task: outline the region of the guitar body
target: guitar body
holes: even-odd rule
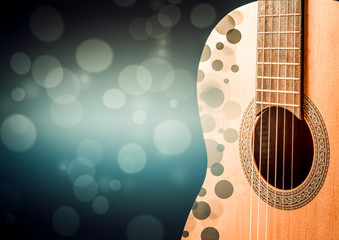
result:
[[[312,169],[303,184],[296,189],[293,201],[291,191],[280,191],[288,197],[277,198],[279,191],[269,193],[265,184],[260,188],[259,183],[252,178],[247,158],[251,152],[251,137],[255,120],[254,105],[256,73],[257,15],[257,2],[245,5],[231,12],[212,31],[206,43],[199,66],[197,86],[198,103],[208,158],[208,166],[204,183],[188,217],[182,239],[202,240],[235,239],[339,239],[339,233],[339,81],[339,43],[339,2],[328,0],[309,0],[305,2],[304,33],[304,68],[303,72],[304,92],[304,117],[310,128],[315,148]]]

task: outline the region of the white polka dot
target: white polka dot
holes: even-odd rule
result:
[[[56,232],[60,235],[64,237],[68,237],[74,234],[77,230],[79,226],[79,217],[77,212],[72,208],[67,206],[64,206],[59,208],[54,212],[52,220],[53,227]]]
[[[79,124],[82,119],[83,115],[83,109],[81,103],[77,100],[76,100],[71,103],[67,104],[62,104],[55,102],[52,103],[50,107],[50,115],[55,124],[63,128],[70,128],[74,127]]]
[[[123,91],[124,91],[128,94],[133,95],[140,95],[148,91],[150,88],[152,84],[152,76],[148,69],[142,66],[136,65],[132,65],[123,69],[119,75],[119,85]]]
[[[190,18],[193,25],[198,28],[205,28],[209,26],[215,21],[216,17],[216,12],[213,6],[209,4],[205,3],[201,4],[200,4],[195,7],[194,8],[191,13]]]
[[[91,139],[88,139],[83,141],[78,145],[77,150],[77,156],[80,157],[84,157],[90,159],[94,165],[99,163],[101,160],[103,156],[103,150],[101,144],[96,141]]]
[[[144,112],[140,110],[136,111],[133,114],[133,121],[137,124],[141,124],[145,123],[146,119],[146,115],[145,112]]]
[[[26,91],[25,93],[24,89],[20,88],[16,88],[12,90],[11,95],[12,99],[17,102],[19,102],[23,100],[24,100],[24,99],[26,95]]]
[[[98,192],[98,185],[96,181],[92,176],[86,175],[81,175],[75,180],[73,188],[73,192],[75,196],[79,201],[86,202],[92,201],[94,199]]]
[[[109,207],[109,203],[107,199],[106,198],[102,196],[98,196],[93,200],[92,205],[94,212],[101,215],[106,213]]]
[[[60,83],[63,78],[63,69],[58,59],[52,56],[48,55],[43,55],[35,59],[32,66],[32,75],[35,81],[41,86],[45,88],[52,88],[56,86]]]

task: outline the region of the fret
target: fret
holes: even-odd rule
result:
[[[264,89],[272,91],[281,91],[300,92],[301,90],[301,82],[300,80],[296,80],[274,79],[257,79],[256,88],[259,89]]]
[[[274,79],[279,80],[300,80],[300,78],[290,77],[279,77],[263,76],[257,76],[258,79],[271,79],[276,80]]]
[[[264,104],[269,105],[273,106],[271,105],[279,106],[283,106],[296,107],[300,107],[299,105],[295,104],[290,104],[278,103],[274,103],[266,102],[256,101],[257,104]]]
[[[257,75],[259,76],[272,77],[282,77],[291,78],[289,77],[296,78],[300,78],[301,69],[300,66],[292,65],[265,64],[257,64]]]
[[[280,93],[295,94],[300,94],[300,92],[294,91],[277,90],[266,89],[256,89],[257,91],[262,92],[267,92]]]
[[[257,64],[267,64],[282,65],[298,65],[299,67],[300,63],[296,63],[282,62],[257,62]]]
[[[273,16],[275,17],[271,17],[259,18],[258,23],[258,31],[261,32],[272,32],[279,31],[277,32],[293,30],[294,31],[300,31],[301,29],[301,16]]]
[[[296,105],[300,104],[300,93],[294,94],[290,93],[270,92],[258,92],[257,90],[256,99],[257,103],[262,102],[274,104],[280,103],[278,104],[289,104]]]
[[[280,31],[276,30],[278,31],[272,31],[260,32],[257,33],[261,34],[287,34],[291,33],[295,34],[297,33],[301,33],[301,31]]]
[[[300,48],[296,47],[259,47],[256,49],[261,50],[300,50]]]
[[[257,47],[261,48],[272,47],[278,47],[283,48],[287,47],[300,48],[301,46],[301,35],[300,31],[299,33],[288,32],[284,34],[281,34],[281,32],[267,33],[269,32],[259,32],[257,36],[258,38]]]
[[[258,15],[259,18],[272,17],[287,16],[301,16],[301,13],[282,13],[280,14],[273,14],[269,15],[271,14],[262,15]]]
[[[301,50],[296,48],[292,49],[288,49],[284,48],[275,47],[273,48],[258,48],[257,55],[257,61],[260,62],[277,62],[296,63],[300,63],[301,61]]]

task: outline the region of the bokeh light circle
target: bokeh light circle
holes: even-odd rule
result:
[[[88,175],[94,177],[96,172],[95,166],[94,165],[92,161],[87,158],[83,157],[78,157],[74,159],[69,163],[67,172],[69,180],[72,182],[70,183],[74,183],[77,178],[83,175]]]
[[[127,235],[129,240],[137,240],[141,239],[154,240],[159,240],[163,239],[164,231],[163,225],[162,224],[158,219],[153,216],[149,215],[141,215],[136,217],[130,221],[127,227]]]
[[[90,39],[86,40],[79,45],[76,51],[76,60],[79,66],[86,71],[95,73],[104,71],[111,65],[113,58],[113,52],[111,48],[105,41],[98,39]]]
[[[157,39],[162,39],[166,37],[170,33],[171,29],[170,27],[166,27],[164,26],[160,23],[157,15],[155,15],[148,19],[148,20],[146,24],[146,31],[148,35],[152,38]]]
[[[66,237],[68,237],[74,234],[77,230],[79,226],[79,217],[77,212],[71,207],[67,206],[65,206],[58,208],[54,213],[52,218],[52,222],[54,230],[60,235]]]
[[[101,144],[94,140],[90,139],[86,139],[79,144],[77,148],[77,156],[79,157],[83,157],[87,158],[92,161],[93,164],[95,165],[99,163],[102,159],[103,155],[103,150]]]
[[[30,119],[23,115],[19,114],[14,114],[4,120],[1,127],[1,138],[6,147],[7,147],[11,150],[19,152],[27,150],[31,148],[35,142],[37,137],[37,133],[36,128],[34,124]]]
[[[144,40],[148,38],[148,35],[146,31],[146,27],[147,19],[142,17],[137,17],[130,23],[129,28],[129,32],[133,39],[134,38],[136,40],[140,40],[138,41]]]
[[[152,85],[150,91],[153,92],[159,92],[164,90],[163,87],[163,80],[165,75],[172,70],[173,70],[172,66],[169,62],[164,59],[160,58],[152,58],[145,60],[141,65],[147,69],[148,69],[151,74],[153,80]]]
[[[60,13],[54,8],[47,6],[37,8],[31,15],[30,20],[30,26],[31,30],[35,36],[36,37],[40,40],[46,42],[52,42],[58,39],[62,35],[64,28],[64,24],[63,19]]]
[[[105,197],[101,196],[97,196],[93,201],[92,203],[92,207],[95,213],[101,215],[106,213],[109,207],[109,203],[107,199]]]
[[[145,123],[147,117],[144,111],[138,110],[133,113],[133,117],[132,117],[134,122],[137,124],[141,124]]]
[[[135,143],[130,143],[125,145],[119,150],[118,157],[118,163],[122,171],[128,174],[135,174],[143,170],[146,164],[147,158],[145,151],[141,146]]]
[[[53,101],[50,107],[50,116],[54,123],[60,127],[65,128],[70,128],[74,127],[79,124],[82,119],[83,115],[83,109],[81,103],[77,100],[74,101],[68,104],[61,104]]]
[[[116,191],[120,190],[122,185],[120,181],[116,179],[112,179],[114,180],[111,180],[110,185],[109,185],[112,191]]]
[[[168,120],[158,125],[155,129],[153,135],[153,140],[155,145],[160,152],[166,155],[179,155],[186,151],[191,143],[191,135],[190,131],[186,125],[176,120]]]
[[[190,18],[193,25],[198,28],[204,28],[208,27],[215,21],[216,17],[216,11],[212,5],[205,3],[201,3],[203,4],[200,4],[195,7],[194,8],[191,13]]]
[[[10,65],[13,71],[18,74],[22,75],[27,73],[30,71],[31,67],[31,60],[26,54],[19,52],[20,53],[16,53],[11,57],[10,61]]]
[[[183,69],[176,69],[167,73],[167,74],[164,79],[163,83],[166,95],[171,99],[175,99],[178,101],[183,101],[189,99],[193,95],[195,87],[195,79],[191,73]]]
[[[162,7],[159,12],[157,16],[160,24],[166,27],[172,27],[179,23],[181,16],[181,12],[179,8],[173,5],[167,5],[163,7]]]
[[[57,86],[61,81],[63,78],[63,69],[61,64],[59,60],[53,56],[47,55],[43,55],[35,59],[32,66],[32,75],[35,81],[41,86],[45,88],[49,88]]]
[[[61,81],[56,85],[53,84],[53,87],[49,88],[46,89],[46,92],[49,98],[55,102],[62,104],[66,104],[71,103],[77,99],[80,93],[80,90],[81,86],[79,78],[74,72],[69,69],[65,68],[63,68],[63,72]],[[53,70],[49,73],[55,73],[51,75],[53,75],[58,73],[60,69],[61,68],[58,68]],[[48,74],[47,78],[52,74]],[[53,81],[52,79],[50,82]]]
[[[22,88],[14,88],[11,93],[11,96],[14,101],[19,102],[23,100],[24,100],[24,99],[26,95],[26,93],[24,89]]]
[[[110,89],[105,92],[103,97],[103,101],[106,107],[110,108],[111,109],[118,109],[122,107],[125,103],[126,101],[126,97],[124,93],[119,89],[118,89],[112,88],[114,89]]]
[[[142,66],[136,65],[132,65],[123,69],[119,75],[119,85],[124,92],[131,95],[140,95],[144,93],[150,89],[152,84],[152,76],[148,69]]]
[[[170,107],[172,108],[176,108],[178,105],[178,103],[176,99],[171,99],[169,103]]]
[[[81,175],[74,181],[73,190],[73,192],[75,196],[79,201],[86,202],[92,201],[94,199],[98,192],[98,185],[96,181],[92,176],[88,175]]]

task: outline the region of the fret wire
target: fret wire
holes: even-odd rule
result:
[[[267,64],[282,65],[296,65],[297,66],[301,64],[299,63],[290,63],[276,62],[259,62],[256,64]]]
[[[266,31],[264,32],[260,31],[260,32],[257,33],[260,34],[281,34],[292,33],[296,34],[294,33],[301,33],[301,31],[274,31],[276,32],[270,31],[271,32]]]
[[[291,13],[287,14],[280,14],[281,17],[282,16],[301,16],[301,13]],[[279,15],[277,14],[273,14],[269,15],[261,15],[257,16],[260,18],[265,17],[278,17]]]
[[[266,102],[258,101],[255,103],[259,104],[263,104],[261,105],[265,104],[269,105],[273,106],[271,105],[284,106],[299,107],[301,106],[294,104],[275,103]]]
[[[256,49],[261,50],[267,50],[265,49],[272,50],[299,50],[302,48],[294,47],[259,47]]]
[[[257,76],[257,78],[269,79],[276,80],[282,79],[285,80],[283,79],[292,80],[296,80],[294,81],[300,80],[298,81],[302,80],[300,78],[288,77],[282,77],[266,76]]]
[[[285,93],[296,94],[300,94],[300,92],[294,91],[280,90],[264,89],[255,89],[258,91],[266,92],[281,93]]]

